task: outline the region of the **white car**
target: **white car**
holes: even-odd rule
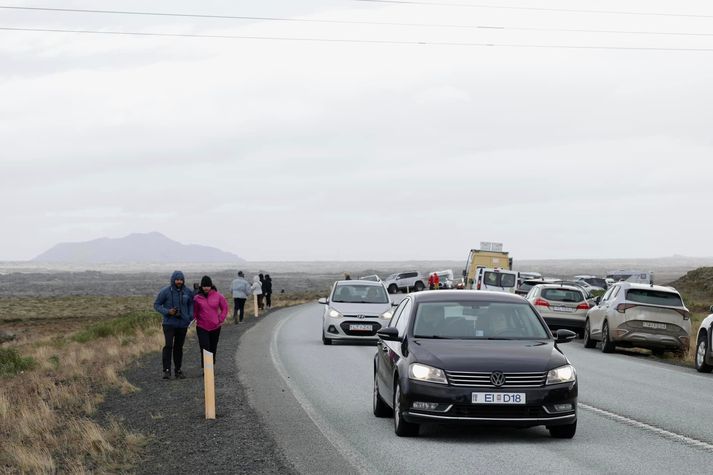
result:
[[[656,354],[661,354],[667,350],[683,353],[689,350],[691,327],[690,312],[685,306],[679,293],[673,288],[660,286],[623,282],[618,282],[609,288],[601,298],[597,298],[595,306],[588,311],[585,323],[583,339],[585,348],[595,348],[597,341],[601,341],[602,352],[613,352],[616,346],[639,347],[650,349]]]
[[[409,271],[390,275],[390,276],[383,280],[383,282],[389,293],[395,294],[399,291],[407,292],[414,291],[421,291],[426,288],[427,278],[426,278],[418,272],[414,271]]]
[[[393,312],[392,305],[384,285],[380,282],[361,280],[340,280],[334,284],[329,298],[322,298],[318,301],[325,306],[323,315],[322,338],[323,345],[331,345],[333,340],[377,340],[376,332],[388,325]]]
[[[518,273],[514,271],[490,268],[478,268],[475,274],[472,289],[510,293],[515,293],[517,287]]]
[[[700,372],[709,373],[713,370],[713,352],[711,349],[711,343],[713,336],[713,305],[709,309],[711,313],[701,323],[698,331],[696,343],[695,366],[696,370]]]

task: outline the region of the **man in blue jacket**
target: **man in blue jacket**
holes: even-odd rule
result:
[[[154,309],[163,315],[163,330],[165,338],[165,345],[163,349],[163,379],[170,379],[171,369],[171,356],[173,356],[175,375],[177,379],[185,379],[181,369],[184,343],[188,327],[193,319],[193,292],[186,287],[184,274],[180,271],[174,271],[171,277],[170,285],[160,290],[154,303]]]

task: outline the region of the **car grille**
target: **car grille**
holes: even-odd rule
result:
[[[374,336],[381,328],[381,324],[374,322],[366,322],[363,320],[357,320],[355,321],[346,321],[341,323],[340,326],[342,330],[346,335],[351,336]],[[354,331],[350,330],[350,324],[367,324],[371,326],[372,330],[370,331]]]
[[[491,405],[454,405],[447,414],[448,416],[459,417],[488,418],[514,418],[542,418],[550,416],[544,410],[541,406],[513,406]]]
[[[505,383],[498,388],[530,388],[541,387],[546,383],[547,372],[522,372],[520,373],[504,373],[505,379]],[[454,386],[491,388],[495,388],[490,379],[492,372],[446,372],[450,384]]]
[[[363,315],[363,318],[366,319],[379,318],[379,315]],[[360,319],[358,315],[344,315],[344,318],[356,319]]]

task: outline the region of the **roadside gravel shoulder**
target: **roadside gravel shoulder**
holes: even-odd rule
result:
[[[152,353],[144,357],[125,372],[125,377],[140,390],[128,396],[114,393],[108,395],[98,414],[99,419],[117,418],[130,430],[149,437],[145,451],[135,470],[141,474],[175,473],[280,473],[291,474],[295,472],[247,399],[245,387],[240,383],[238,362],[236,356],[241,335],[264,319],[274,318],[271,311],[257,319],[248,316],[242,324],[226,323],[221,332],[215,367],[217,420],[205,420],[204,415],[203,381],[197,339],[192,331],[185,344],[183,370],[186,380],[161,380],[161,353]]]

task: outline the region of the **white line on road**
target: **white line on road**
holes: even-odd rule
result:
[[[297,401],[315,425],[325,437],[345,459],[351,463],[360,473],[368,474],[373,473],[379,472],[373,467],[357,452],[351,448],[351,443],[347,440],[338,432],[332,429],[328,423],[319,413],[310,402],[306,395],[292,382],[279,356],[277,346],[277,341],[281,328],[289,319],[283,319],[277,326],[274,331],[270,346],[270,355],[273,363],[278,373],[290,390]]]
[[[713,452],[713,444],[709,443],[673,432],[621,415],[609,411],[585,404],[580,402],[578,406],[584,409],[607,418],[620,422],[627,425],[645,430],[670,440],[676,441],[688,446],[702,449],[708,451]]]

